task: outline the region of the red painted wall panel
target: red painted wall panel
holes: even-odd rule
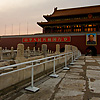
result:
[[[12,47],[14,47],[15,50],[17,48],[17,44],[20,43],[22,43],[22,39],[20,38],[1,38],[0,41],[0,46],[4,48],[7,47],[9,49]]]
[[[43,43],[38,42],[36,46],[36,50],[39,46],[41,49],[41,45],[43,44],[47,44],[48,48],[49,49],[53,50],[54,52],[56,48],[56,44],[60,44],[60,48],[62,48],[66,45],[65,44],[75,45],[74,46],[78,47],[80,51],[84,54],[86,49],[88,46],[86,44],[86,36],[84,35],[82,36],[71,36],[71,42],[56,42],[58,43],[54,42],[46,42],[48,43],[45,42]],[[4,48],[7,47],[9,49],[13,46],[15,50],[17,48],[17,44],[20,43],[22,43],[22,38],[21,37],[19,38],[14,37],[12,38],[1,38],[0,42],[0,46]],[[98,35],[97,38],[97,45],[94,47],[97,49],[97,53],[100,54],[100,35]],[[34,49],[33,48],[35,45],[35,43],[24,43],[25,50],[29,45],[30,49]]]

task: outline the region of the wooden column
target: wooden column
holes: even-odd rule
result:
[[[45,26],[43,29],[43,33],[45,33]]]
[[[100,29],[100,25],[98,25],[98,32]]]

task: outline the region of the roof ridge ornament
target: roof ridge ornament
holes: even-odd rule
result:
[[[56,8],[55,6],[54,11],[57,11],[57,7]]]

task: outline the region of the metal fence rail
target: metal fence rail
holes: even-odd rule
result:
[[[4,69],[16,67],[21,65],[30,64],[32,64],[23,68],[18,69],[5,73],[1,73],[0,76],[6,75],[11,73],[26,69],[31,68],[32,68],[31,71],[31,86],[24,89],[29,90],[35,92],[40,89],[36,87],[34,87],[34,67],[36,66],[50,62],[54,61],[52,62],[54,62],[53,65],[54,63],[53,68],[53,74],[49,75],[52,77],[56,77],[55,78],[59,76],[56,74],[55,67],[55,61],[62,58],[65,58],[65,65],[63,69],[69,69],[67,65],[67,56],[70,56],[71,54],[71,59],[72,59],[71,63],[73,63],[73,61],[79,57],[80,55],[81,57],[81,54],[79,50],[78,52],[77,51],[71,52],[70,52],[57,55],[43,58],[35,60],[25,62],[12,65],[3,67],[0,67],[0,70],[4,70]],[[44,62],[41,62],[42,61]],[[39,63],[36,63],[37,62]],[[35,63],[37,64],[34,64]]]

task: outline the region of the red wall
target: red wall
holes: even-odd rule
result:
[[[67,43],[63,42],[64,43],[37,43],[36,48],[36,50],[39,46],[41,49],[41,44],[47,44],[49,50],[50,49],[54,51],[55,51],[56,47],[56,44],[60,44],[60,48],[62,48],[66,45],[64,44],[70,44],[75,46],[79,48],[79,49],[84,55],[86,48],[89,46],[86,46],[86,36],[84,35],[82,36],[71,36],[71,42]],[[20,43],[22,43],[22,38],[18,38],[12,37],[14,38],[1,38],[0,42],[0,46],[4,48],[7,47],[9,49],[12,47],[14,47],[15,50],[17,48],[17,44]],[[100,35],[98,35],[97,38],[97,45],[94,47],[97,49],[97,53],[100,54]],[[29,45],[30,49],[34,49],[33,48],[35,45],[35,43],[24,43],[25,50]]]
[[[22,39],[20,38],[1,38],[0,41],[0,46],[3,48],[7,47],[9,49],[12,47],[14,47],[15,50],[17,48],[17,44],[22,42]]]

